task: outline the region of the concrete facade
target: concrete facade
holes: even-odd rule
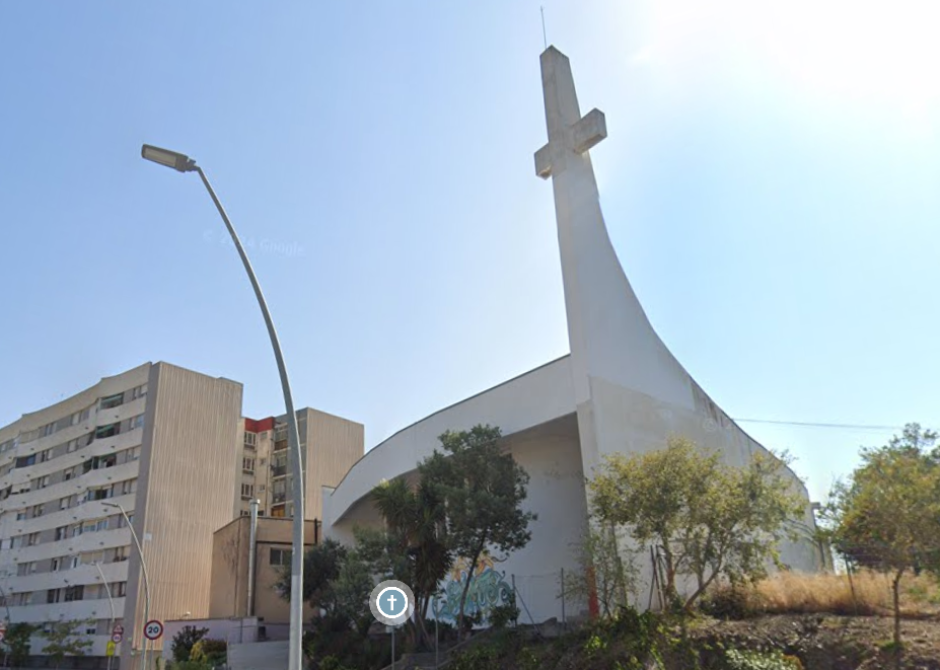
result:
[[[242,385],[232,380],[211,377],[161,362],[146,364],[106,379],[69,398],[0,428],[0,607],[9,607],[10,621],[43,624],[58,620],[92,620],[84,632],[93,642],[87,656],[104,656],[114,622],[124,626],[124,641],[116,647],[124,668],[134,668],[142,651],[145,598],[140,561],[122,514],[105,504],[117,503],[126,510],[142,543],[151,585],[150,619],[169,620],[209,617],[215,532],[239,516],[257,487],[272,511],[278,511],[271,490],[289,478],[275,467],[279,452],[287,453],[277,438],[282,419],[272,418],[259,422],[241,417]],[[308,408],[297,410],[304,450],[308,493],[324,484],[336,484],[363,452],[363,425]],[[277,619],[277,602],[273,600],[265,560],[259,562],[259,606]],[[271,528],[290,527],[288,520],[272,521],[273,526],[263,523],[264,542],[274,541]],[[32,654],[39,655],[46,641],[39,635],[32,642]],[[310,520],[320,511],[319,499],[306,510]],[[308,522],[308,540],[314,541],[314,521]],[[166,637],[151,645],[159,654]],[[112,598],[108,599],[102,576],[110,586]],[[261,423],[270,429],[250,431]],[[282,502],[281,513],[291,513]]]
[[[27,415],[0,430],[0,579],[12,620],[42,624],[60,619],[94,619],[86,631],[93,643],[88,655],[104,656],[113,618],[125,626],[127,638],[118,648],[119,654],[141,646],[141,637],[130,634],[143,624],[143,595],[138,554],[132,548],[131,535],[119,510],[105,505],[112,502],[124,507],[143,543],[152,582],[151,617],[166,617],[182,606],[208,609],[208,587],[204,579],[211,563],[211,531],[232,517],[235,507],[234,445],[243,392],[240,383],[212,378],[164,363],[148,364],[106,379],[60,403]],[[33,639],[34,654],[43,647],[43,639]],[[101,575],[112,589],[110,602]]]
[[[286,518],[259,517],[256,532],[254,575],[249,572],[250,536],[250,517],[240,516],[214,533],[211,579],[211,597],[208,615],[209,619],[242,619],[257,618],[263,626],[277,630],[278,624],[289,624],[289,603],[278,595],[275,589],[281,567],[289,565],[292,545],[291,520]],[[317,543],[319,532],[318,521],[306,521],[305,526],[305,547],[310,548]],[[253,585],[253,606],[250,612],[248,606],[248,583],[250,579]],[[304,618],[313,617],[314,611],[307,606]]]
[[[539,515],[528,546],[491,568],[493,588],[504,589],[509,579],[538,585],[521,592],[534,621],[560,616],[558,597],[561,570],[578,570],[577,544],[587,525],[588,502],[583,483],[611,453],[638,453],[663,447],[673,434],[688,437],[703,447],[718,449],[727,463],[742,465],[754,454],[769,452],[745,433],[700,388],[655,333],[618,260],[607,234],[588,150],[606,137],[606,119],[597,109],[581,117],[568,58],[551,46],[540,56],[549,142],[535,154],[536,175],[552,180],[571,354],[434,414],[397,433],[370,451],[335,489],[323,489],[324,534],[350,543],[354,526],[380,523],[369,499],[371,489],[382,480],[412,475],[418,463],[438,446],[437,436],[446,430],[460,430],[482,423],[502,427],[506,447],[531,475],[527,507]],[[825,566],[817,546],[809,539],[815,524],[806,488],[794,473],[786,471],[794,489],[807,500],[803,516],[792,521],[806,539],[781,545],[782,560],[795,569],[813,571]],[[652,574],[648,559],[642,564],[641,589],[647,588]],[[569,604],[569,614],[585,604]]]

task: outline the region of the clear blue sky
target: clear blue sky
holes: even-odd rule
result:
[[[65,3],[3,2],[0,11],[0,225],[3,243],[0,425],[144,361],[163,360],[245,383],[245,413],[259,417],[283,411],[273,357],[247,279],[199,180],[140,160],[143,141],[188,152],[205,167],[250,250],[281,334],[298,402],[362,421],[370,447],[404,424],[568,352],[551,187],[534,175],[532,154],[546,141],[538,64],[542,41],[538,2]],[[915,420],[938,427],[940,190],[937,14],[934,3],[884,3],[879,11],[848,2],[793,2],[759,11],[752,2],[544,1],[549,40],[571,57],[582,107],[605,110],[610,138],[592,151],[609,230],[627,273],[661,338],[731,417],[894,426]],[[791,449],[816,498],[853,463],[858,445],[883,443],[891,432],[741,424],[768,446]]]

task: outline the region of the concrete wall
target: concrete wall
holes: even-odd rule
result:
[[[468,429],[477,424],[484,423],[500,427],[505,435],[522,431],[571,413],[574,405],[568,357],[563,357],[429,416],[398,432],[374,448],[354,465],[335,489],[318,490],[323,497],[323,518],[327,536],[337,532],[332,528],[348,514],[357,514],[363,510],[358,506],[383,479],[391,479],[413,471],[418,463],[440,446],[438,436],[447,430]]]
[[[364,454],[364,425],[333,415],[305,407],[302,411],[306,418],[306,444],[305,519],[322,519],[322,498],[321,491],[323,486],[336,486],[346,475],[353,466]]]
[[[230,520],[235,509],[241,452],[237,442],[243,386],[230,380],[210,377],[164,363],[158,363],[150,371],[149,389],[153,397],[147,412],[134,526],[143,543],[148,565],[151,593],[150,619],[179,619],[188,611],[193,618],[205,618],[209,611],[213,532]],[[131,554],[125,628],[126,641],[122,646],[122,667],[136,667],[140,656],[130,657],[131,640],[135,648],[141,648],[144,617],[144,586],[136,554]],[[154,644],[158,650],[163,647],[164,639]]]
[[[213,546],[210,605],[208,616],[213,619],[249,617],[247,596],[250,519],[246,517],[239,517],[214,533]],[[262,620],[266,624],[289,623],[289,603],[278,595],[274,587],[279,575],[279,566],[271,564],[271,549],[291,551],[292,545],[292,521],[288,519],[259,518],[257,527],[254,593],[254,611],[250,614]],[[316,533],[314,521],[306,521],[305,526],[305,545],[307,549],[313,546]],[[307,606],[304,613],[305,618],[313,617],[314,611]]]

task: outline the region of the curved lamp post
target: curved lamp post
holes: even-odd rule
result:
[[[109,634],[114,630],[115,612],[113,599],[109,584],[98,561],[95,561],[94,564],[104,584],[109,602],[111,617],[110,619]],[[113,655],[109,655],[107,663],[107,670],[111,670]]]
[[[102,505],[106,507],[117,508],[121,513],[130,529],[140,560],[144,579],[145,594],[144,625],[149,621],[150,611],[150,591],[149,576],[145,559],[141,543],[128,515],[123,507],[119,503],[102,502]],[[143,641],[142,660],[142,666],[143,670],[148,670],[147,638],[145,637]],[[131,641],[133,644],[133,630]]]
[[[246,253],[224,209],[202,169],[190,158],[184,154],[144,144],[140,155],[145,159],[181,172],[197,172],[216,207],[237,249],[256,296],[268,331],[278,368],[287,414],[289,449],[291,459],[293,507],[293,528],[290,609],[290,645],[288,670],[302,670],[302,623],[303,609],[302,584],[304,513],[303,462],[299,444],[297,423],[288,376],[276,331],[261,289]]]

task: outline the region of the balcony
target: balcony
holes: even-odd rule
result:
[[[286,492],[276,492],[272,494],[272,504],[285,503],[287,495]]]
[[[271,466],[271,471],[272,477],[281,477],[287,474],[287,465],[277,465],[275,466]]]
[[[279,439],[275,441],[273,450],[276,452],[282,450],[286,450],[288,446],[288,441],[285,435],[284,439]]]

